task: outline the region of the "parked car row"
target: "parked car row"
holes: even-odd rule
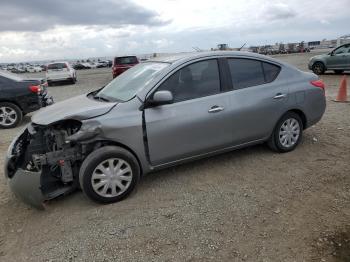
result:
[[[112,61],[108,60],[104,61],[92,62],[77,62],[72,64],[73,68],[77,70],[87,69],[100,68],[104,68],[111,67],[112,65]]]
[[[6,70],[13,73],[24,73],[31,72],[29,73],[40,72],[45,71],[46,67],[45,65],[41,65],[37,64],[34,65],[30,64],[25,64],[19,63],[21,64],[12,64],[4,65],[0,66],[0,70]]]

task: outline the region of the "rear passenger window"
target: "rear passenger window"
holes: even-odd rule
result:
[[[228,62],[233,84],[234,89],[240,89],[252,86],[260,85],[265,83],[264,75],[262,66],[260,61],[248,59],[228,59]]]
[[[236,58],[237,59],[228,59],[228,62],[232,80],[232,82],[234,89],[240,89],[252,86],[260,85],[271,82],[276,78],[281,68],[275,65],[257,60]]]
[[[277,66],[269,63],[262,62],[263,66],[264,74],[265,72],[265,79],[266,83],[272,82],[276,78],[279,73],[280,69],[281,68]]]

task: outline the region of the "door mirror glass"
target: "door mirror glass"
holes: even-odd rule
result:
[[[173,102],[173,96],[171,92],[166,90],[162,91],[158,91],[154,93],[153,98],[149,101],[151,105],[156,106],[160,105],[169,104]]]

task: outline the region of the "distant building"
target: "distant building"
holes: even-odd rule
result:
[[[349,43],[350,43],[350,34],[346,35],[345,35],[338,38],[336,44],[337,47],[344,44]]]
[[[307,43],[308,47],[318,47],[320,45],[321,41],[311,41]]]

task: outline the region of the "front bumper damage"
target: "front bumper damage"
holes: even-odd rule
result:
[[[86,147],[79,143],[69,141],[66,139],[78,132],[80,125],[79,121],[72,122],[50,127],[36,126],[30,123],[27,127],[11,144],[8,150],[5,162],[5,176],[12,191],[24,202],[39,209],[44,209],[44,202],[51,199],[70,193],[78,188],[78,180],[79,169],[84,155],[83,153]]]

